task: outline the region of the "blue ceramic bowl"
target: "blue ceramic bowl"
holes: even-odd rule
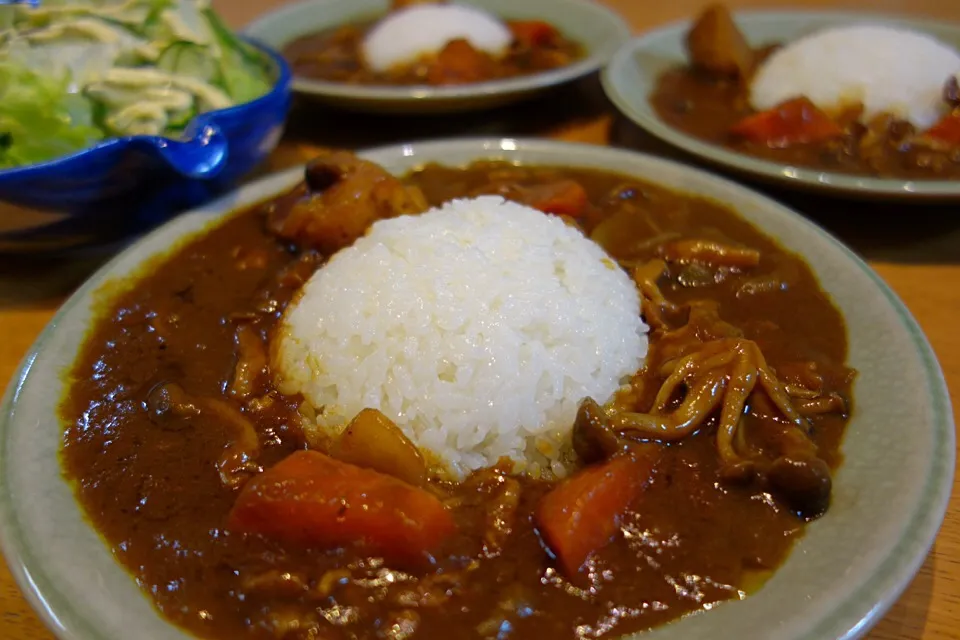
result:
[[[0,253],[55,252],[112,244],[148,230],[177,213],[199,205],[230,189],[275,148],[281,136],[291,100],[291,71],[279,53],[249,39],[271,65],[275,82],[270,92],[254,101],[199,115],[190,124],[181,140],[152,136],[137,136],[109,139],[83,151],[51,161],[0,171]]]

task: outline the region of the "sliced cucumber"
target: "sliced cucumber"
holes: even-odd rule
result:
[[[203,15],[207,18],[209,24],[221,47],[227,52],[231,51],[239,55],[240,59],[246,64],[253,66],[262,66],[263,62],[258,52],[252,47],[240,38],[224,24],[216,12],[209,8],[202,11]]]
[[[106,119],[109,113],[109,107],[96,97],[85,90],[83,92],[84,97],[88,99],[91,105],[91,111],[92,125],[101,130],[106,130]]]
[[[162,51],[157,62],[157,67],[161,70],[174,75],[192,78],[206,82],[211,82],[217,77],[219,70],[217,62],[205,47],[186,41],[179,41],[173,43]]]
[[[223,88],[236,103],[244,103],[264,95],[271,89],[264,68],[264,64],[257,51],[233,34],[220,20],[216,13],[209,9],[204,11],[220,49],[219,63]]]
[[[168,112],[169,119],[167,124],[168,128],[179,131],[184,129],[195,116],[198,115],[198,111],[194,106],[193,108],[182,110],[178,112]]]

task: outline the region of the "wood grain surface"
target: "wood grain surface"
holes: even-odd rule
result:
[[[846,202],[764,189],[833,232],[868,261],[904,301],[926,333],[939,358],[953,399],[960,397],[960,332],[955,314],[960,310],[960,206],[916,206]],[[284,141],[263,171],[300,163],[319,148],[335,146],[353,148],[405,140],[464,135],[529,135],[633,148],[694,162],[656,142],[619,116],[601,93],[596,78],[590,78],[541,100],[487,113],[443,118],[374,118],[328,111],[311,104],[296,103]],[[960,494],[956,490],[936,544],[919,573],[890,611],[867,636],[871,640],[927,640],[960,638]],[[0,385],[6,385],[23,355],[65,297],[104,257],[95,255],[79,260],[53,262],[25,259],[0,261]],[[777,7],[861,9],[960,21],[960,0],[880,0],[866,1],[794,0],[787,2],[735,0],[729,4],[739,8]],[[4,565],[0,565],[0,640],[49,640],[53,637],[32,611]],[[702,6],[701,0],[603,0],[621,13],[637,33],[691,15]],[[214,4],[230,24],[239,28],[258,15],[284,3],[280,0],[214,0]]]

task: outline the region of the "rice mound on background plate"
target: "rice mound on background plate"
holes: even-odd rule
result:
[[[465,5],[436,5],[427,4],[412,6],[389,14],[372,28],[363,41],[362,49],[365,62],[373,70],[383,72],[397,65],[414,61],[422,55],[437,53],[448,43],[457,39],[465,39],[476,49],[497,57],[505,54],[513,38],[507,26],[494,16],[479,8]]]
[[[863,121],[881,112],[891,113],[923,129],[932,126],[948,109],[942,98],[943,87],[949,76],[960,72],[960,55],[954,49],[926,34],[878,25],[859,25],[821,30],[792,42],[771,55],[759,68],[751,83],[749,100],[756,110],[767,110],[789,99],[804,95],[822,109],[830,111],[860,103],[864,106]]]
[[[272,345],[272,366],[282,393],[301,393],[316,413],[316,427],[333,437],[363,408],[376,408],[395,421],[417,446],[429,451],[456,477],[495,464],[503,455],[515,460],[520,471],[563,475],[571,428],[580,400],[588,395],[603,404],[642,365],[647,349],[647,328],[640,317],[640,300],[633,281],[599,246],[560,219],[492,195],[468,200],[455,200],[418,216],[406,216],[375,222],[366,235],[339,252],[311,277],[285,314]]]

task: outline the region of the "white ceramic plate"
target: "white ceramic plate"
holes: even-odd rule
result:
[[[517,162],[601,168],[639,177],[666,187],[728,203],[750,222],[806,258],[845,317],[849,332],[849,363],[860,372],[855,388],[856,408],[842,448],[846,459],[835,477],[833,505],[825,517],[813,523],[775,576],[755,595],[676,622],[645,635],[644,640],[750,639],[805,640],[851,639],[860,635],[886,611],[921,565],[943,517],[953,479],[955,442],[949,398],[936,358],[913,318],[879,277],[845,247],[810,222],[773,201],[726,180],[658,158],[595,146],[504,139],[436,142],[382,148],[363,154],[399,174],[430,161],[457,166],[475,159],[499,158]],[[258,181],[211,205],[179,217],[154,232],[107,264],[66,302],[32,348],[4,398],[0,422],[0,543],[18,584],[52,630],[63,640],[127,640],[135,628],[137,640],[185,638],[183,632],[163,621],[85,519],[61,473],[58,455],[63,432],[54,401],[64,395],[63,373],[73,363],[93,317],[98,290],[113,279],[121,278],[237,209],[279,194],[300,180],[303,170],[295,169]]]
[[[329,104],[352,110],[389,113],[441,113],[485,109],[518,101],[596,71],[602,67],[629,37],[629,28],[617,14],[597,3],[585,0],[466,0],[465,3],[480,7],[504,19],[533,19],[546,20],[586,48],[586,57],[568,66],[542,73],[509,79],[447,87],[413,86],[375,86],[349,84],[294,77],[294,90]],[[245,34],[279,50],[298,37],[350,23],[377,17],[387,11],[390,0],[307,0],[264,15],[245,30]]]
[[[947,200],[960,199],[960,180],[906,180],[860,176],[787,165],[747,155],[691,136],[662,121],[648,99],[656,87],[659,76],[667,69],[688,63],[683,41],[691,24],[685,21],[653,31],[632,40],[620,49],[603,72],[602,81],[606,94],[625,116],[653,135],[674,146],[716,165],[769,182],[778,183],[797,189],[827,192],[833,195],[872,199]],[[928,33],[960,50],[960,26],[948,23],[856,12],[794,12],[768,11],[736,13],[735,20],[752,46],[793,40],[822,28],[859,23],[884,24]]]

